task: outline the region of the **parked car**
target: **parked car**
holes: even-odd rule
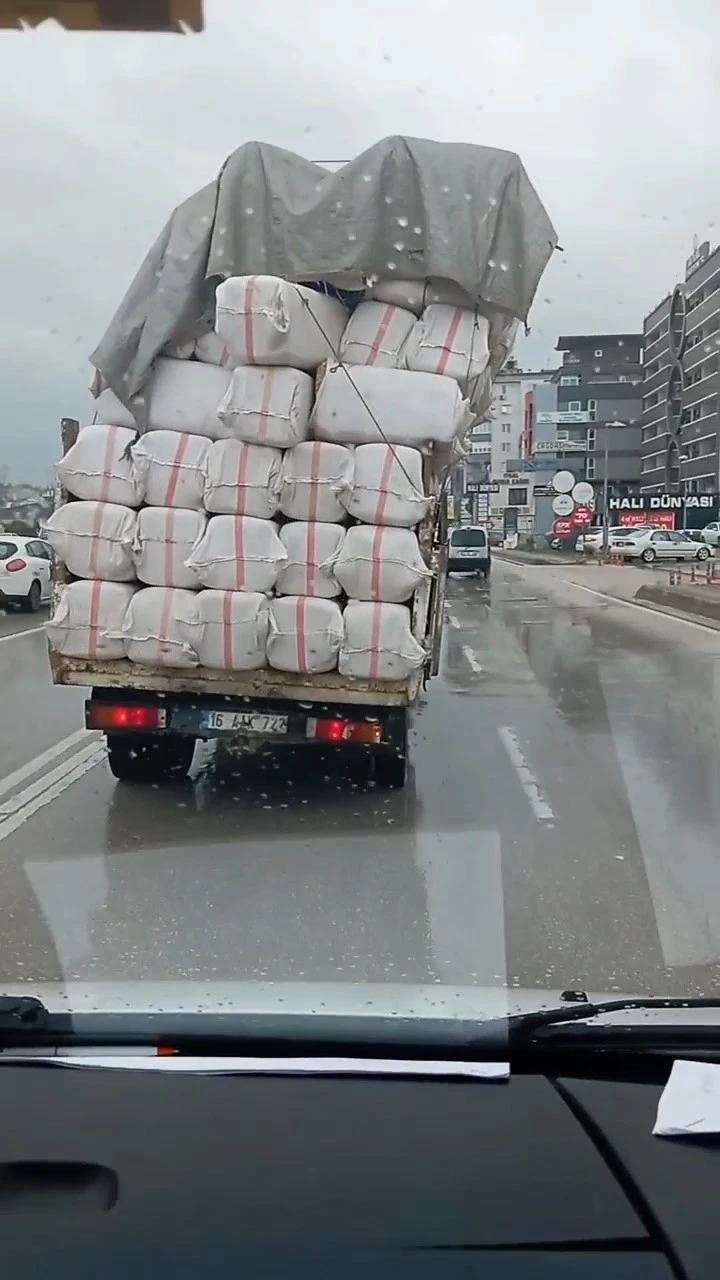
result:
[[[700,537],[707,545],[715,547],[719,545],[720,541],[720,522],[711,522],[698,532]]]
[[[584,536],[584,551],[601,552],[603,545],[603,526],[593,526],[587,530]],[[630,533],[654,528],[650,525],[630,527],[624,526],[610,526],[608,532],[609,543],[615,537],[621,537]]]
[[[476,526],[457,526],[450,531],[448,542],[448,558],[447,569],[448,573],[456,572],[467,573],[482,573],[486,578],[490,572],[490,549],[486,529]]]
[[[698,543],[686,532],[655,529],[635,529],[623,531],[623,535],[613,537],[610,546],[611,552],[629,558],[639,558],[647,564],[659,559],[693,560],[706,561],[713,553],[712,549],[704,543]]]
[[[49,601],[51,593],[52,552],[48,544],[36,537],[31,538],[0,533],[0,607],[8,604],[18,606],[34,614],[42,604]]]

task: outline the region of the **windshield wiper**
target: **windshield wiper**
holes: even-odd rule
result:
[[[647,997],[610,999],[592,1003],[584,991],[564,991],[560,997],[562,1004],[553,1008],[507,1016],[507,1030],[510,1049],[546,1046],[556,1049],[565,1044],[586,1048],[610,1048],[623,1050],[702,1047],[720,1050],[720,1022],[703,1026],[687,1022],[672,1024],[658,1020],[620,1024],[592,1021],[605,1015],[624,1011],[705,1009],[720,1009],[720,997]]]

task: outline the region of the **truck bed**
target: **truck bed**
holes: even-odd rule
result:
[[[408,707],[416,700],[422,683],[422,672],[416,673],[410,680],[394,681],[348,680],[336,671],[318,675],[301,675],[264,668],[255,671],[234,673],[203,668],[177,669],[147,667],[125,659],[109,661],[65,657],[50,650],[50,661],[53,683],[86,687],[142,690],[169,694],[188,693],[204,697],[226,696],[357,705]]]

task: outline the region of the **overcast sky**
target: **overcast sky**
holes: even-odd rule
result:
[[[2,429],[0,460],[15,480],[45,481],[51,474],[62,414],[90,420],[88,359],[149,247],[177,202],[214,178],[226,155],[249,138],[270,142],[319,160],[346,160],[387,134],[402,134],[490,145],[518,152],[556,227],[563,246],[543,278],[531,317],[532,337],[518,348],[524,365],[549,363],[558,333],[640,330],[643,317],[680,277],[694,237],[720,240],[720,173],[714,124],[720,105],[720,25],[716,0],[585,0],[575,7],[559,0],[397,0],[278,0],[253,6],[237,0],[206,0],[207,30],[200,37],[71,35],[47,28],[31,34],[0,33],[0,226],[0,402]]]

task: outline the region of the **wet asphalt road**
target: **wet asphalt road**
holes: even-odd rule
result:
[[[0,618],[0,981],[199,978],[401,982],[557,987],[662,994],[720,993],[720,634],[607,600],[571,585],[556,568],[495,563],[490,591],[473,579],[450,580],[442,670],[414,721],[409,785],[404,793],[383,793],[331,759],[255,757],[198,749],[192,781],[176,789],[133,789],[114,783],[92,738],[81,733],[83,692],[50,687],[43,631],[22,635],[37,619]]]

